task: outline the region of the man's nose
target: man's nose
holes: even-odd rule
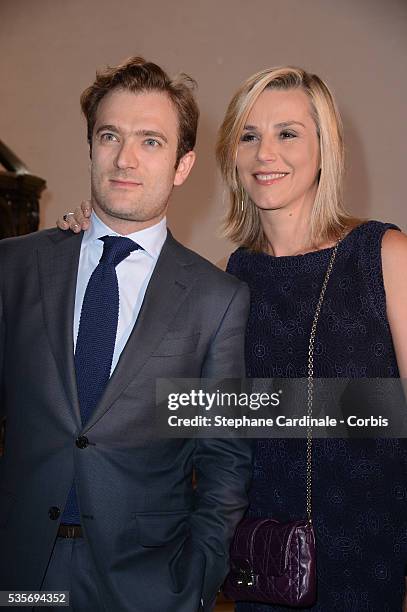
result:
[[[116,166],[120,169],[137,168],[139,164],[139,160],[136,146],[132,143],[124,141],[121,145],[116,158],[115,162]]]
[[[278,156],[278,144],[273,137],[263,137],[259,143],[256,156],[259,161],[275,161]]]

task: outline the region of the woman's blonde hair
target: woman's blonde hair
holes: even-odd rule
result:
[[[358,221],[350,216],[344,209],[342,192],[344,167],[344,150],[342,124],[340,116],[331,92],[325,83],[317,76],[297,67],[281,67],[263,70],[255,74],[245,81],[233,97],[227,109],[225,117],[218,134],[216,154],[222,175],[230,191],[230,207],[225,222],[225,234],[234,241],[252,250],[264,250],[268,244],[262,228],[258,209],[242,186],[236,168],[237,151],[241,135],[249,114],[259,96],[266,88],[282,90],[301,89],[306,93],[310,101],[311,113],[315,123],[320,146],[320,171],[317,191],[311,216],[310,237],[311,245],[316,245],[337,239],[345,228],[356,225]]]

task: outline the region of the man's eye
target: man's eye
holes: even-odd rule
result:
[[[113,142],[117,141],[117,136],[111,133],[102,133],[100,137],[101,141],[106,142]]]
[[[288,130],[284,130],[280,132],[280,137],[282,140],[296,138],[296,133]]]
[[[161,146],[161,143],[157,140],[153,138],[149,138],[144,141],[146,145],[150,146],[151,147],[156,147]]]
[[[258,140],[258,136],[256,134],[252,133],[246,133],[242,135],[240,139],[241,142],[253,142],[257,140]]]

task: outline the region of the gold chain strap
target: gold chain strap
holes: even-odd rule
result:
[[[306,454],[307,458],[306,481],[306,507],[308,522],[312,523],[312,427],[311,423],[313,400],[313,385],[314,373],[313,369],[315,341],[317,325],[329,279],[333,268],[339,245],[344,235],[343,231],[334,247],[328,266],[321,290],[314,317],[310,335],[308,355],[308,374],[307,397],[307,414],[308,418]]]

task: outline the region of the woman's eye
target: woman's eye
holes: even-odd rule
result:
[[[281,132],[280,133],[280,138],[284,140],[285,139],[291,139],[296,137],[296,133],[295,133],[291,131],[285,130]]]
[[[242,135],[240,139],[241,142],[253,142],[257,140],[258,138],[256,134],[252,133],[246,133]]]

